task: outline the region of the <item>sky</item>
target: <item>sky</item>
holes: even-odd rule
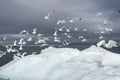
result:
[[[116,33],[119,32],[120,28],[120,13],[118,12],[120,9],[120,0],[0,0],[0,34],[16,34],[20,32],[20,31],[24,29],[31,30],[31,28],[37,27],[39,30],[41,32],[46,34],[52,32],[52,31],[56,25],[57,20],[66,18],[63,16],[68,16],[70,19],[75,17],[79,17],[82,18],[82,23],[85,24],[91,24],[86,28],[90,31],[96,30],[102,27],[98,27],[98,24],[103,23],[103,22],[107,17],[109,20],[109,26],[114,29]],[[49,12],[53,11],[54,9],[56,12],[55,14],[51,16],[51,21],[49,21],[49,22],[44,19],[44,15],[45,17]],[[102,17],[98,18],[96,18],[96,14],[98,13],[101,12],[103,13]],[[80,24],[75,23],[78,25]]]

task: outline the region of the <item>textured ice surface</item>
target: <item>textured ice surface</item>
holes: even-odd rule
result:
[[[91,47],[82,51],[76,50],[78,49],[66,48],[56,48],[50,47],[42,51],[41,54],[37,55],[30,55],[25,57],[21,59],[16,59],[11,62],[8,64],[0,68],[0,77],[12,80],[120,80],[120,66],[119,68],[120,62],[120,55],[118,54],[112,53],[99,47],[93,46],[91,46]]]

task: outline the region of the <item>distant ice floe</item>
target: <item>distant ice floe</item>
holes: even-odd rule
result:
[[[98,47],[103,46],[107,48],[109,48],[118,47],[118,43],[117,42],[113,40],[109,40],[107,44],[105,40],[102,40],[100,41],[96,44],[97,46]]]
[[[120,80],[120,59],[120,55],[118,54],[113,53],[102,48],[94,46],[90,46],[92,47],[86,49],[82,51],[76,50],[78,49],[68,48],[58,48],[50,47],[44,50],[42,50],[41,54],[35,55],[31,55],[18,59],[20,58],[15,59],[9,63],[5,65],[0,68],[0,77],[12,80]],[[24,54],[26,54],[25,52]]]

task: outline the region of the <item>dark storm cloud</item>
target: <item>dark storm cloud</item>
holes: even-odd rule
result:
[[[89,23],[94,24],[94,26],[98,24],[96,23],[101,23],[106,17],[110,17],[110,20],[114,22],[111,23],[116,23],[114,24],[119,25],[120,17],[120,13],[119,15],[118,11],[120,7],[118,4],[120,3],[120,1],[118,0],[0,0],[0,33],[16,33],[21,30],[24,29],[31,29],[29,28],[38,26],[40,29],[42,31],[46,33],[46,31],[50,32],[50,28],[54,29],[52,28],[56,25],[52,24],[55,23],[54,20],[57,20],[58,18],[62,18],[63,15],[66,15],[72,17],[81,17],[86,21]],[[54,21],[46,22],[44,19],[44,16],[48,14],[48,13],[53,10],[56,10],[56,15],[53,17],[55,17],[53,20]],[[105,16],[99,19],[95,17],[96,13],[99,13],[97,12],[102,12],[104,15]]]

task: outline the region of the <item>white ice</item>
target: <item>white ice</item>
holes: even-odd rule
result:
[[[50,47],[44,50],[42,50],[41,54],[35,55],[30,55],[19,59],[15,59],[6,65],[1,67],[0,70],[0,77],[4,78],[8,78],[11,80],[120,80],[120,54],[116,54],[99,47],[94,46],[90,46],[92,47],[86,49],[82,51],[77,50],[79,49],[67,48],[56,48]]]

